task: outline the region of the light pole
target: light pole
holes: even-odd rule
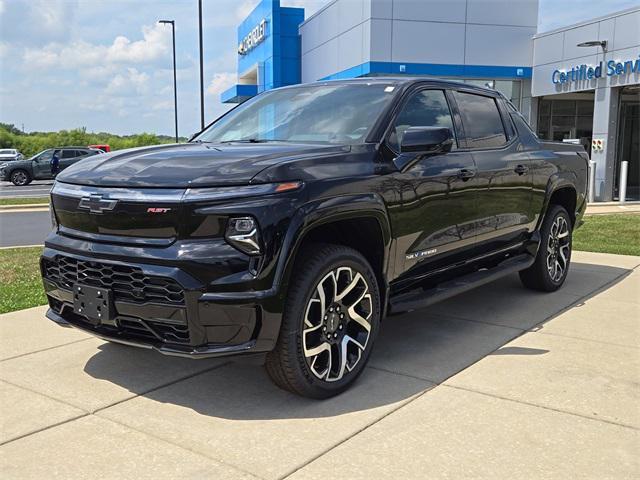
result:
[[[202,15],[202,0],[198,0],[199,14],[199,50],[200,72],[200,96],[201,118],[201,130],[204,130],[205,123],[204,106],[204,82],[203,59],[203,38]]]
[[[176,66],[175,36],[175,21],[171,20],[161,20],[157,23],[164,24],[170,24],[172,28],[172,34],[173,56],[173,69],[174,91],[174,105],[175,127],[175,140],[177,144],[179,142],[178,127],[178,117],[177,94],[177,89]]]

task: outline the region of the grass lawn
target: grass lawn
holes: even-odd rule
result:
[[[0,314],[45,304],[46,300],[40,276],[39,263],[39,257],[42,251],[42,247],[0,249]]]
[[[640,215],[632,214],[612,214],[610,215],[590,215],[584,217],[585,224],[575,231],[573,237],[573,249],[586,251],[640,256]]]
[[[43,197],[31,197],[27,198],[23,197],[17,198],[0,198],[0,206],[5,205],[14,205],[37,204],[44,204],[49,205],[49,196]]]

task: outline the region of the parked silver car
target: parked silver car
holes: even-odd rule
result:
[[[24,155],[16,149],[0,149],[0,162],[4,162],[11,161],[20,160],[24,159]]]

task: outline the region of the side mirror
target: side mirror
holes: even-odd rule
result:
[[[405,171],[426,155],[442,154],[451,151],[454,140],[451,129],[447,127],[411,127],[404,132],[400,147],[401,153],[393,161],[396,167],[400,171]]]
[[[409,127],[404,133],[400,147],[401,153],[408,153],[410,152],[428,154],[433,153],[445,153],[450,151],[454,141],[452,131],[447,127],[418,127]]]

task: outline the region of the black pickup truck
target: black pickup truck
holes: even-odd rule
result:
[[[59,174],[52,191],[54,229],[48,237],[40,265],[49,305],[48,318],[62,325],[73,326],[110,341],[151,348],[164,354],[195,358],[231,355],[258,356],[277,385],[306,397],[325,398],[345,390],[364,370],[382,320],[392,322],[395,314],[422,307],[517,271],[526,287],[549,292],[560,288],[568,274],[573,229],[580,225],[586,202],[588,157],[581,146],[540,141],[514,106],[498,92],[453,82],[400,78],[368,78],[293,86],[264,92],[224,115],[187,143],[135,149],[91,157]]]

